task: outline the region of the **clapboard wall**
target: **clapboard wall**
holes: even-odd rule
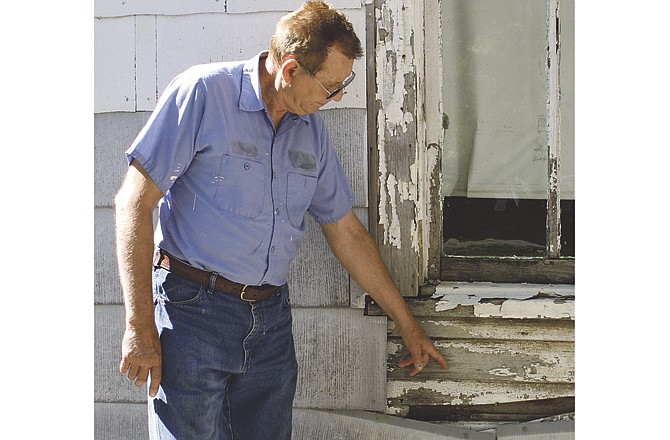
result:
[[[276,21],[287,12],[298,7],[302,1],[273,2],[268,0],[197,0],[186,2],[171,0],[97,0],[95,4],[95,131],[95,282],[94,286],[95,336],[95,439],[145,439],[146,401],[145,389],[138,390],[118,373],[124,314],[114,248],[113,199],[127,168],[124,152],[147,120],[163,89],[175,75],[195,64],[250,58],[268,46]],[[363,293],[333,257],[316,223],[310,220],[308,234],[293,264],[290,277],[296,347],[300,368],[295,406],[299,408],[365,410],[384,411],[386,402],[385,379],[386,317],[363,317]],[[355,212],[366,225],[368,220],[368,178],[366,85],[363,79],[352,82],[345,100],[327,105],[321,112],[330,129],[331,137],[356,194]],[[365,48],[366,3],[359,0],[330,1],[350,18]],[[355,61],[354,68],[365,79],[366,58]]]

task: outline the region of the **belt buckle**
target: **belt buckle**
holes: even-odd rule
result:
[[[241,292],[240,293],[240,299],[243,301],[252,303],[256,301],[257,300],[251,299],[249,299],[245,298],[246,289],[248,286],[249,285],[244,285]]]

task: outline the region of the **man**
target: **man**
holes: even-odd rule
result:
[[[153,114],[127,153],[130,167],[116,199],[117,254],[126,311],[126,328],[123,340],[120,371],[139,387],[149,382],[149,425],[152,439],[289,439],[291,435],[291,411],[297,376],[287,281],[290,263],[305,233],[304,215],[308,210],[320,225],[333,252],[356,281],[368,292],[396,323],[410,353],[399,365],[413,365],[410,375],[418,374],[432,356],[446,369],[447,364],[414,319],[390,277],[369,234],[351,211],[354,197],[321,119],[315,112],[331,99],[339,101],[353,78],[353,61],[362,56],[361,44],[345,16],[322,2],[310,1],[278,22],[270,49],[245,62],[217,63],[193,67],[174,79],[163,94]],[[159,217],[154,249],[152,211],[158,203]]]

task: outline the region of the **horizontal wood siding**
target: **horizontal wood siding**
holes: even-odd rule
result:
[[[405,347],[392,320],[388,325],[387,360],[387,394],[389,412],[423,420],[455,420],[455,414],[466,414],[470,421],[482,420],[495,421],[526,420],[574,411],[575,377],[574,340],[574,292],[571,286],[504,285],[488,283],[444,283],[436,288],[433,297],[407,299],[408,306],[450,365],[445,371],[432,360],[421,374],[411,378],[406,370],[398,368],[398,362],[405,353]],[[374,301],[368,300],[367,313],[373,315],[384,314]]]
[[[554,260],[540,259],[470,257],[442,256],[440,279],[444,281],[486,281],[504,283],[528,282],[533,283],[560,283],[575,284],[575,259],[558,259]]]

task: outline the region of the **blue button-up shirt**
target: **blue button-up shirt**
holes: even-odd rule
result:
[[[354,195],[331,143],[324,122],[318,114],[305,115],[285,114],[276,131],[262,98],[259,77],[259,58],[266,53],[262,52],[249,61],[206,64],[191,68],[174,79],[160,98],[155,111],[127,152],[128,161],[137,160],[164,194],[159,204],[159,221],[155,236],[155,244],[195,267],[215,272],[236,282],[252,285],[270,284],[280,285],[287,281],[290,262],[297,252],[305,232],[304,214],[308,211],[318,223],[332,223],[343,217],[353,207]]]

